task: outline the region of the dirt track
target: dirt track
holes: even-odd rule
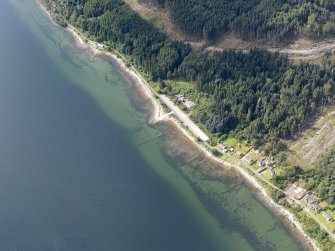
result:
[[[330,39],[318,42],[313,42],[315,41],[301,39],[291,44],[283,46],[273,46],[257,43],[254,44],[250,42],[243,42],[240,39],[240,44],[235,44],[237,46],[231,45],[227,47],[223,46],[210,46],[206,47],[204,42],[186,42],[193,46],[197,48],[202,47],[206,51],[222,51],[228,48],[240,50],[244,51],[248,51],[252,48],[259,48],[267,50],[271,52],[277,52],[289,55],[288,56],[290,60],[315,60],[320,58],[328,52],[335,52],[335,39]],[[301,40],[308,42],[308,46],[303,46]],[[222,43],[225,44],[226,40]]]
[[[314,60],[319,58],[323,56],[325,53],[330,52],[334,52],[335,50],[335,39],[326,41],[319,42],[315,42],[313,43],[311,48],[304,48],[298,49],[286,48],[276,49],[277,48],[269,49],[267,50],[271,51],[278,51],[281,53],[289,54],[288,55],[290,59],[299,60]]]

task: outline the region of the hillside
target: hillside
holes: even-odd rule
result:
[[[174,40],[182,41],[191,45],[195,50],[212,51],[222,51],[226,49],[234,49],[242,51],[248,51],[254,48],[259,48],[273,52],[278,52],[282,54],[286,54],[290,60],[297,61],[303,60],[316,62],[326,54],[335,51],[335,36],[331,35],[317,35],[310,36],[302,35],[298,35],[285,39],[281,40],[261,38],[255,39],[244,39],[234,31],[227,31],[208,41],[201,37],[192,35],[192,34],[182,30],[173,20],[170,8],[165,8],[158,4],[152,0],[122,0],[125,2],[144,19],[151,23],[162,32]]]
[[[312,37],[335,35],[335,5],[334,1],[328,0],[295,0],[291,1],[283,0],[237,0],[233,1],[227,0],[145,0],[156,4],[169,10],[173,21],[181,30],[198,38],[202,38],[206,40],[212,40],[225,33],[229,32],[233,32],[243,39],[265,39],[269,41],[284,41],[303,36]]]
[[[334,148],[335,144],[335,107],[330,107],[318,117],[317,121],[307,130],[303,132],[300,136],[295,139],[287,141],[288,149],[287,157],[288,161],[292,163],[308,169],[310,167],[321,158],[324,154],[328,152]]]
[[[333,104],[334,100],[332,96],[335,90],[334,72],[323,69],[317,65],[303,64],[297,65],[290,63],[286,57],[260,50],[253,50],[247,54],[230,50],[219,53],[207,53],[201,54],[191,51],[190,47],[180,42],[172,41],[149,23],[143,20],[122,1],[104,1],[88,0],[84,6],[78,3],[70,2],[59,5],[57,11],[75,26],[86,32],[91,36],[130,57],[139,68],[148,73],[152,80],[183,79],[196,85],[197,91],[205,93],[209,96],[213,104],[205,113],[199,106],[192,114],[194,119],[205,126],[212,133],[219,136],[226,134],[245,140],[251,141],[254,146],[262,145],[268,142],[272,142],[270,150],[277,149],[277,140],[281,137],[290,137],[303,129],[308,119],[317,109],[321,105]],[[173,85],[163,91],[169,94],[174,94]]]
[[[186,44],[172,39],[135,12],[123,0],[74,0],[70,1],[54,0],[43,0],[54,15],[64,23],[69,23],[78,29],[87,37],[105,45],[108,50],[123,54],[131,64],[144,74],[152,86],[158,93],[167,95],[173,99],[179,94],[185,95],[187,99],[194,100],[196,104],[189,114],[191,118],[208,131],[211,136],[210,144],[216,147],[219,140],[234,139],[234,141],[244,142],[251,148],[260,148],[263,154],[267,156],[276,156],[283,148],[282,139],[289,139],[304,131],[310,120],[322,107],[335,105],[335,81],[334,62],[330,60],[325,60],[318,65],[306,62],[292,63],[286,56],[262,50],[253,49],[248,53],[232,50],[217,52],[208,51],[199,53]],[[281,174],[276,175],[274,182],[284,188],[289,184],[300,179],[308,179],[317,173],[303,173],[298,166],[282,168]],[[334,203],[335,195],[330,191],[330,195],[329,202]],[[329,177],[329,184],[335,186],[335,180]],[[312,184],[311,188],[317,188],[317,184]],[[334,159],[332,154],[329,159]],[[321,196],[321,191],[317,191]]]

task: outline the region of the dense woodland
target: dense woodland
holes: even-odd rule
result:
[[[264,143],[264,139],[275,144],[277,138],[287,138],[302,130],[307,120],[315,111],[319,105],[333,103],[334,85],[334,75],[332,71],[323,70],[317,66],[303,63],[296,65],[291,64],[285,56],[254,50],[247,54],[234,51],[227,51],[223,53],[207,54],[198,55],[192,54],[185,58],[178,71],[179,75],[186,77],[190,81],[197,81],[198,90],[209,94],[216,103],[208,113],[194,114],[195,118],[206,126],[211,132],[221,134],[229,133],[238,138],[248,140],[255,146]]]
[[[279,41],[302,35],[312,36],[319,35],[335,35],[335,2],[332,0],[233,0],[161,0],[149,0],[159,5],[164,6],[170,10],[172,19],[181,30],[189,34],[209,40],[214,38],[228,31],[233,31],[245,39],[261,39],[265,38],[269,40]]]
[[[142,19],[121,0],[44,0],[60,15],[72,24],[96,38],[100,42],[104,42],[114,49],[118,49],[124,54],[130,56],[135,64],[151,76],[152,80],[183,79],[195,83],[198,91],[206,93],[214,103],[207,112],[194,113],[193,117],[199,122],[203,124],[213,133],[218,135],[227,134],[250,141],[255,146],[271,141],[275,145],[276,140],[281,137],[289,137],[302,130],[308,118],[314,113],[319,105],[334,104],[335,83],[335,73],[332,69],[332,64],[322,67],[306,63],[292,64],[285,56],[254,49],[249,54],[230,50],[222,52],[200,54],[192,51],[190,47],[179,42],[172,41],[146,21]]]
[[[318,192],[321,198],[325,200],[334,205],[335,205],[335,149],[321,159],[316,165],[314,169],[304,175],[304,179],[306,180],[308,187]]]
[[[192,51],[190,47],[179,42],[172,41],[146,21],[142,19],[125,4],[120,0],[44,0],[59,19],[63,19],[62,23],[70,23],[98,40],[108,45],[110,49],[115,49],[128,56],[137,67],[149,75],[152,80],[163,82],[168,79],[181,79],[194,83],[198,92],[204,93],[211,100],[209,109],[205,110],[196,108],[192,115],[195,120],[206,126],[209,131],[218,136],[227,135],[233,136],[243,140],[248,140],[253,146],[270,145],[269,153],[275,154],[281,148],[278,139],[290,137],[303,129],[307,121],[319,107],[323,105],[334,104],[335,82],[335,75],[334,66],[330,60],[325,60],[322,66],[305,63],[293,64],[285,56],[255,49],[248,53],[244,53],[231,50],[213,53],[199,53]],[[299,178],[305,179],[309,186],[319,190],[322,197],[334,203],[335,174],[333,170],[334,152],[321,163],[314,172],[302,173],[299,168],[292,168],[282,176],[277,176],[276,182],[284,187],[286,183]]]
[[[284,189],[290,184],[296,181],[301,180],[305,182],[306,189],[311,190],[317,192],[318,196],[324,201],[329,202],[334,211],[335,207],[335,148],[319,160],[314,166],[314,168],[308,170],[304,170],[300,168],[295,166],[291,166],[286,168],[286,172],[282,174],[275,177],[275,181],[277,185]]]

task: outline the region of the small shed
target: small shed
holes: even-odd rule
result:
[[[254,161],[251,157],[247,156],[246,155],[245,159],[248,163],[252,164]]]
[[[266,162],[262,160],[258,160],[257,162],[260,167],[266,167],[267,165],[267,163]]]
[[[314,206],[313,207],[315,211],[319,212],[323,209],[322,208],[316,201],[310,205]]]
[[[269,169],[269,172],[273,178],[275,175],[275,171],[273,169]]]
[[[241,159],[243,156],[243,154],[239,151],[237,151],[236,153]]]
[[[311,193],[310,191],[306,194],[305,199],[308,204],[312,204],[316,202],[316,201],[312,196],[312,191]]]
[[[96,43],[96,48],[99,49],[105,49],[105,45],[101,43]]]
[[[227,145],[224,143],[220,143],[220,147],[224,150],[227,149]]]

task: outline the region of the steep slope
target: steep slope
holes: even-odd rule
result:
[[[197,91],[205,93],[213,103],[205,113],[199,106],[193,113],[193,119],[206,126],[209,131],[218,136],[226,134],[251,142],[255,146],[261,145],[267,142],[272,142],[272,150],[277,148],[276,141],[281,137],[291,137],[297,132],[302,130],[308,120],[321,105],[332,105],[334,101],[333,95],[335,91],[334,75],[332,63],[328,62],[327,68],[308,64],[295,65],[288,61],[286,57],[260,50],[253,50],[247,54],[230,50],[219,53],[205,53],[199,54],[193,51],[185,44],[170,40],[167,36],[156,29],[149,23],[142,19],[120,0],[116,1],[107,0],[101,1],[94,0],[65,2],[48,0],[52,7],[52,3],[57,2],[57,7],[54,11],[98,41],[103,42],[111,49],[115,49],[130,57],[133,63],[149,75],[152,80],[181,79],[195,83]],[[168,87],[163,81],[160,85],[167,94],[174,95],[173,86]]]
[[[207,129],[211,136],[210,144],[217,145],[218,140],[230,138],[237,141],[244,142],[253,147],[260,147],[266,156],[276,155],[282,146],[280,139],[292,137],[304,130],[309,120],[322,107],[335,104],[335,81],[334,62],[326,59],[321,65],[314,65],[306,62],[297,64],[290,62],[286,56],[261,50],[254,49],[247,53],[231,50],[226,50],[222,52],[205,52],[199,53],[183,43],[173,40],[168,36],[160,31],[149,22],[143,19],[126,4],[121,0],[74,0],[70,1],[56,0],[43,0],[53,14],[61,19],[62,23],[69,23],[79,29],[86,37],[104,44],[107,50],[113,50],[127,58],[128,63],[134,66],[144,74],[157,92],[175,99],[179,91],[176,87],[176,82],[187,83],[183,86],[192,86],[186,94],[192,97],[201,96],[206,103],[198,102],[190,114],[191,118]],[[273,180],[283,188],[291,183],[314,173],[302,174],[301,169],[296,166],[282,169]],[[326,240],[326,236],[321,235],[321,240]],[[332,179],[331,184],[335,184]]]
[[[178,13],[178,23],[175,19],[175,13],[171,3],[173,0],[158,1],[156,0],[123,0],[145,19],[152,23],[160,30],[165,33],[171,38],[186,42],[196,49],[210,51],[221,51],[225,49],[236,49],[244,51],[248,51],[255,47],[264,49],[273,52],[277,51],[288,55],[291,60],[317,60],[328,52],[335,51],[334,24],[334,15],[332,4],[328,1],[315,2],[307,1],[287,1],[282,16],[290,14],[285,11],[296,12],[295,18],[299,18],[299,22],[292,20],[294,15],[284,22],[281,18],[274,18],[280,27],[275,29],[273,25],[263,29],[258,28],[257,32],[250,32],[251,36],[244,36],[230,25],[229,28],[216,31],[214,36],[203,36],[203,32],[194,33],[189,25],[184,26],[179,24],[183,18]],[[206,8],[203,6],[199,7],[199,1],[187,1],[185,5],[190,5],[190,10],[197,9],[194,13],[190,12],[195,19],[191,22],[194,26],[197,22],[204,22],[204,19],[209,20],[216,17],[211,15],[211,10],[200,12],[199,8]],[[265,10],[267,5],[271,5],[271,1],[258,1],[254,1],[256,7],[256,2]],[[300,5],[300,12],[308,13],[308,19],[299,17],[295,8]],[[222,4],[226,1],[206,1],[209,6],[213,6]],[[283,33],[284,29],[287,21],[291,26],[291,32]],[[185,22],[191,18],[187,13],[187,9],[185,9]],[[218,12],[217,18],[222,18],[225,12]],[[184,1],[175,1],[174,8]],[[263,12],[258,7],[256,14]],[[276,9],[273,14],[280,15]],[[318,13],[316,19],[312,14]],[[282,35],[276,33],[279,29]],[[276,1],[277,5],[283,1]],[[293,30],[291,21],[295,25]],[[242,14],[237,10],[238,15]],[[258,34],[256,37],[251,34]],[[177,12],[182,10],[177,8]],[[305,23],[301,20],[307,20]]]
[[[241,37],[245,39],[261,39],[265,38],[272,41],[280,41],[297,36],[326,36],[335,34],[335,19],[334,15],[335,5],[334,1],[324,0],[315,0],[311,1],[303,0],[295,0],[291,1],[283,0],[223,0],[219,1],[215,0],[151,0],[152,2],[170,9],[172,19],[182,30],[195,36],[209,40],[229,31],[234,31]]]

